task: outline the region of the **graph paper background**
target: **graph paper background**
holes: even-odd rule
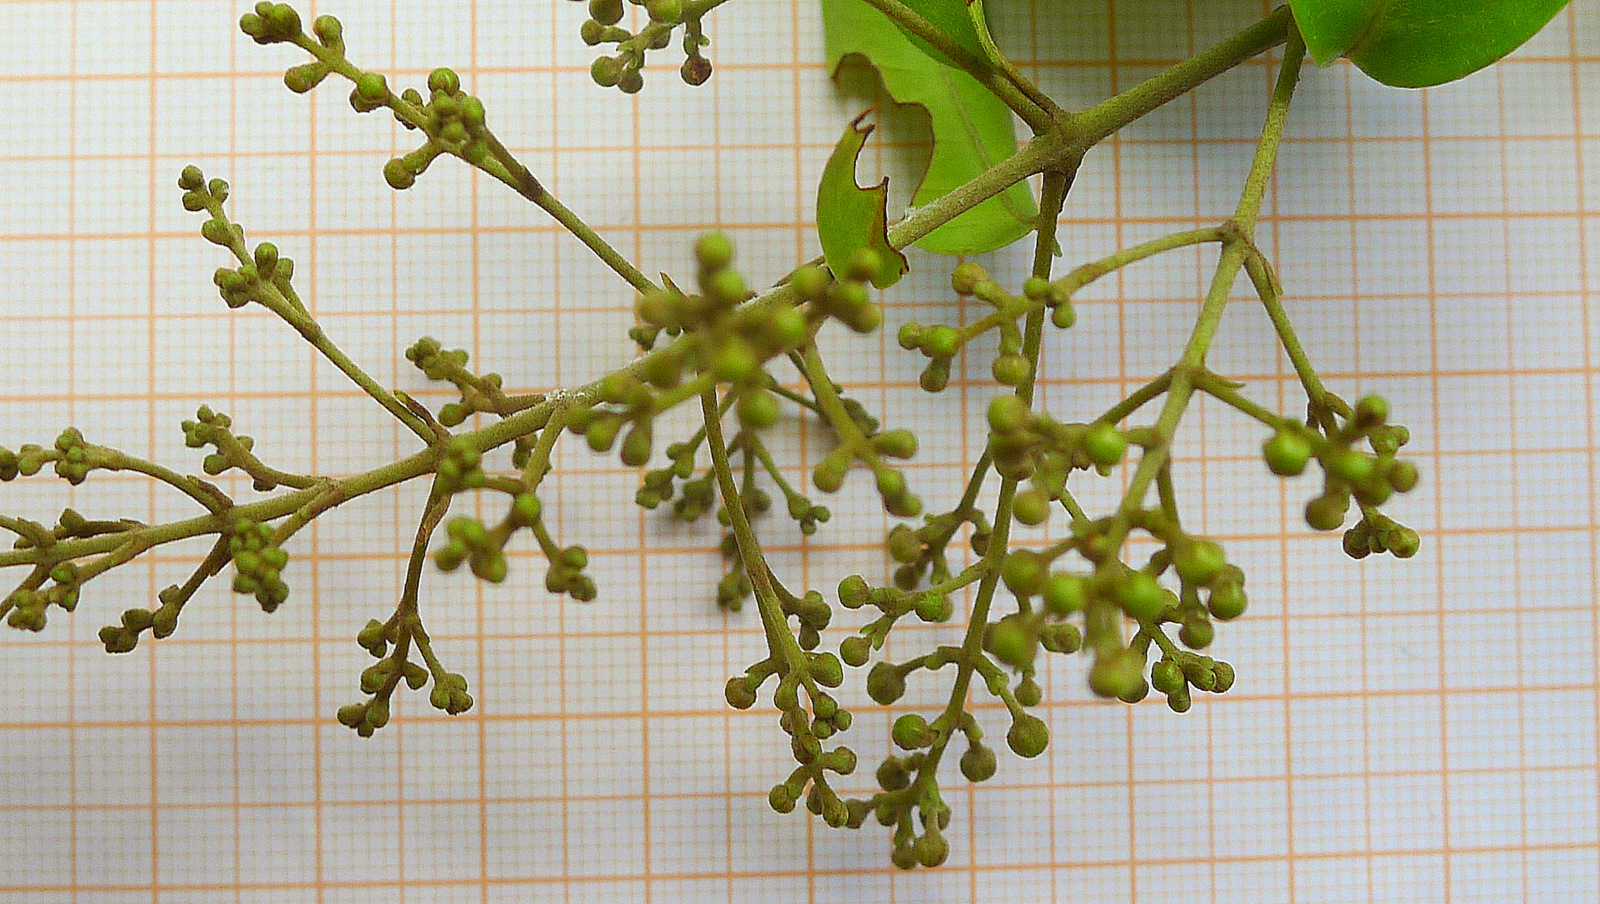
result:
[[[382,494],[344,505],[291,544],[291,601],[270,618],[220,584],[199,595],[173,638],[108,658],[95,631],[186,574],[204,550],[169,547],[91,585],[76,615],[0,639],[0,901],[697,901],[1495,902],[1600,900],[1596,580],[1600,227],[1600,5],[1579,0],[1514,61],[1428,94],[1379,90],[1347,67],[1307,72],[1261,229],[1311,353],[1339,393],[1383,392],[1411,431],[1424,484],[1393,507],[1425,540],[1415,560],[1352,562],[1298,523],[1310,483],[1269,480],[1257,457],[1260,429],[1210,407],[1186,419],[1177,476],[1192,527],[1219,538],[1250,573],[1251,613],[1219,630],[1215,652],[1239,668],[1236,689],[1176,717],[1154,700],[1133,708],[1089,700],[1078,660],[1053,664],[1043,680],[1052,748],[1033,762],[1003,752],[999,776],[976,789],[948,776],[952,854],[942,869],[905,874],[888,867],[885,832],[838,833],[764,804],[790,756],[770,709],[726,710],[720,684],[760,654],[754,614],[724,617],[708,600],[720,570],[714,529],[676,525],[628,504],[638,477],[607,459],[569,450],[546,498],[564,541],[588,544],[602,598],[580,606],[544,594],[538,556],[519,545],[505,586],[430,573],[422,609],[446,663],[468,676],[479,705],[452,719],[405,694],[391,726],[365,741],[332,720],[338,705],[359,699],[357,628],[392,609],[421,491]],[[221,257],[178,204],[175,174],[191,161],[234,183],[234,216],[298,261],[297,285],[330,334],[381,381],[441,402],[401,356],[425,332],[529,390],[588,380],[627,359],[632,300],[580,247],[498,185],[441,162],[404,195],[382,185],[381,162],[414,146],[409,133],[350,111],[339,86],[296,98],[279,81],[293,53],[251,45],[234,26],[243,4],[210,0],[0,1],[0,309],[8,342],[0,388],[0,443],[48,442],[63,425],[187,471],[199,468],[177,425],[204,401],[230,413],[266,459],[287,469],[345,475],[413,451],[411,439],[264,312],[228,312],[209,285]],[[842,94],[826,78],[816,0],[740,0],[710,20],[717,76],[699,91],[677,83],[669,50],[638,99],[592,87],[578,3],[516,0],[310,3],[343,18],[353,59],[410,86],[447,63],[485,100],[500,135],[559,196],[650,272],[685,272],[692,236],[713,225],[731,233],[750,279],[765,284],[814,253],[809,189],[845,122],[873,100],[864,77]],[[1073,262],[1230,213],[1273,71],[1263,60],[1172,106],[1092,154],[1062,220],[1066,260]],[[1266,12],[1259,0],[995,1],[998,36],[1059,97],[1083,104],[1128,86]],[[1077,328],[1050,341],[1044,398],[1062,419],[1087,418],[1175,360],[1212,256],[1187,252],[1138,267],[1084,295]],[[912,476],[932,504],[948,504],[981,446],[982,380],[927,398],[892,341],[833,338],[838,379],[925,440]],[[888,523],[856,478],[811,543],[775,538],[774,564],[794,584],[827,588],[853,569],[884,578],[877,546]],[[186,517],[186,504],[139,481],[99,473],[77,490],[45,477],[3,486],[4,510],[50,521],[68,504],[91,517]],[[1211,358],[1265,403],[1295,410],[1296,389],[1260,312],[1240,297]],[[949,680],[921,681],[891,714],[867,704],[858,674],[847,680],[864,791],[898,712],[933,709]],[[913,274],[887,298],[889,330],[908,319],[960,318],[940,261],[913,254]],[[917,156],[914,117],[890,115],[862,164],[891,174],[902,205]],[[890,657],[951,637],[953,628],[907,628]],[[1005,252],[985,262],[1015,285],[1022,257]],[[989,706],[979,716],[998,738],[1005,713]]]

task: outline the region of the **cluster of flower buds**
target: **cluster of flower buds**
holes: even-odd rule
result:
[[[625,12],[623,0],[588,0],[589,19],[580,28],[581,39],[588,45],[613,44],[617,49],[616,55],[598,57],[591,66],[591,77],[601,87],[615,87],[627,94],[637,93],[643,86],[642,69],[649,51],[664,49],[671,43],[673,31],[681,24],[685,29],[682,45],[686,58],[680,69],[681,78],[690,85],[699,85],[708,80],[712,72],[712,65],[702,52],[709,40],[703,33],[702,17],[708,6],[689,0],[629,0],[633,5],[643,7],[648,17],[647,23],[636,33],[621,25]]]
[[[272,528],[265,524],[241,517],[234,521],[229,539],[229,551],[237,570],[232,585],[233,591],[243,594],[252,594],[265,612],[272,613],[287,598],[289,590],[279,575],[287,563],[287,554],[274,540]]]
[[[71,562],[59,562],[48,570],[47,576],[51,583],[47,586],[29,586],[28,582],[12,591],[4,600],[0,610],[7,610],[6,621],[10,627],[37,632],[43,630],[47,622],[47,609],[52,605],[70,613],[75,609],[79,600],[81,577],[77,566]]]
[[[1263,445],[1263,454],[1271,471],[1282,476],[1300,475],[1314,457],[1324,472],[1324,492],[1306,504],[1305,520],[1315,530],[1330,531],[1342,528],[1352,499],[1361,505],[1364,515],[1361,521],[1345,535],[1345,550],[1356,559],[1374,552],[1390,552],[1402,559],[1415,554],[1419,545],[1416,533],[1374,513],[1394,492],[1407,493],[1417,485],[1419,477],[1415,464],[1395,457],[1410,438],[1405,426],[1388,424],[1389,404],[1379,396],[1368,396],[1357,402],[1343,426],[1326,436],[1294,422],[1283,426]],[[1371,455],[1355,447],[1364,439],[1373,452]]]
[[[794,669],[772,656],[749,667],[744,674],[728,679],[724,697],[733,708],[748,709],[756,703],[760,687],[773,675],[779,678],[773,697],[774,706],[781,712],[780,727],[791,739],[791,751],[798,766],[786,780],[775,785],[769,793],[769,803],[776,812],[789,813],[803,797],[809,811],[836,827],[845,825],[850,816],[844,802],[827,783],[826,773],[849,775],[857,764],[856,754],[846,746],[825,750],[822,742],[852,725],[851,714],[822,688],[837,688],[843,681],[843,668],[837,657],[828,652],[803,652],[799,667]],[[819,596],[806,602],[810,608],[828,609]],[[809,703],[809,712],[801,700],[802,688]]]
[[[371,619],[357,635],[357,643],[378,661],[360,673],[360,687],[362,692],[371,696],[370,700],[341,707],[336,715],[339,721],[365,738],[389,722],[392,695],[402,681],[412,690],[421,690],[432,678],[434,686],[428,697],[432,706],[451,715],[457,715],[470,709],[474,702],[467,690],[467,681],[463,675],[444,670],[433,657],[419,623],[413,615],[411,619],[393,619],[388,623]],[[407,654],[413,642],[422,651],[428,667],[409,661]]]
[[[1043,306],[1051,311],[1052,322],[1059,328],[1068,328],[1075,322],[1076,316],[1066,289],[1039,278],[1031,278],[1025,283],[1023,296],[1013,296],[979,265],[968,262],[957,266],[952,275],[952,289],[963,297],[974,297],[994,307],[994,313],[969,326],[961,328],[944,325],[927,326],[914,322],[904,324],[897,335],[901,348],[919,351],[930,360],[920,377],[921,388],[929,392],[939,392],[948,385],[954,358],[971,339],[992,329],[999,332],[998,353],[991,366],[993,378],[1002,385],[1018,386],[1032,375],[1033,365],[1023,352],[1023,338],[1018,322],[1024,315]]]
[[[255,4],[253,11],[242,16],[239,23],[241,30],[261,45],[291,41],[302,35],[302,24],[298,13],[287,4],[262,1]]]
[[[158,595],[161,605],[153,611],[143,608],[131,608],[123,612],[119,624],[103,626],[97,634],[107,653],[121,653],[130,652],[136,648],[141,634],[148,629],[156,639],[168,638],[176,629],[179,615],[187,597],[179,587],[175,585],[166,588]]]
[[[1062,424],[1033,409],[1014,395],[1006,394],[995,398],[988,409],[989,449],[996,471],[1005,477],[1030,481],[1030,485],[1016,494],[1012,510],[1014,517],[1024,525],[1037,525],[1048,519],[1053,504],[1061,500],[1071,470],[1093,468],[1104,474],[1121,461],[1129,445],[1129,435],[1104,421],[1082,424]]]

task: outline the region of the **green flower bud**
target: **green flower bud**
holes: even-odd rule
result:
[[[703,56],[693,55],[686,58],[680,69],[680,75],[684,82],[692,86],[698,86],[704,84],[711,76],[713,69],[711,62]]]
[[[1154,689],[1165,695],[1175,693],[1185,686],[1186,680],[1180,666],[1172,660],[1164,658],[1156,663],[1151,670],[1150,682]]]
[[[1048,577],[1048,563],[1041,555],[1029,550],[1012,550],[1003,561],[1001,576],[1007,587],[1020,597],[1032,596],[1042,589]]]
[[[845,277],[847,279],[859,282],[868,281],[877,275],[883,264],[880,255],[870,248],[862,247],[853,252],[847,263]]]
[[[1043,591],[1043,600],[1052,613],[1058,616],[1065,616],[1082,610],[1086,607],[1089,593],[1086,580],[1080,576],[1057,571],[1049,576]]]
[[[1013,501],[1012,512],[1018,522],[1030,526],[1038,525],[1049,519],[1051,500],[1043,491],[1035,488],[1017,493]]]
[[[987,271],[978,264],[968,262],[960,265],[952,272],[951,282],[952,288],[958,295],[972,295],[978,283],[988,279]]]
[[[1177,692],[1167,695],[1167,701],[1168,705],[1171,710],[1176,713],[1183,713],[1188,711],[1191,707],[1192,703],[1192,698],[1186,686]]]
[[[1032,676],[1027,676],[1015,688],[1014,695],[1018,703],[1025,707],[1035,707],[1042,701],[1042,689]]]
[[[398,157],[392,159],[385,164],[383,174],[387,183],[395,190],[405,190],[415,184],[416,176],[403,158]]]
[[[840,650],[840,656],[845,663],[852,667],[858,667],[864,665],[870,657],[871,649],[870,641],[865,637],[858,635],[853,635],[841,641]]]
[[[596,84],[602,87],[612,87],[617,86],[624,71],[622,59],[614,57],[602,56],[593,61],[590,72],[591,77]]]
[[[1166,596],[1154,577],[1144,571],[1133,571],[1115,585],[1115,594],[1120,605],[1129,617],[1142,621],[1148,621],[1159,615],[1167,602]]]
[[[1305,509],[1305,520],[1311,528],[1321,531],[1332,531],[1341,527],[1349,504],[1349,497],[1342,493],[1332,493],[1315,498],[1308,503]]]
[[[773,810],[779,813],[788,813],[794,810],[796,802],[796,797],[786,784],[778,784],[773,787],[769,793],[768,801]]]
[[[736,404],[736,412],[741,422],[747,427],[755,429],[762,429],[770,427],[777,423],[781,416],[781,410],[774,394],[763,389],[755,389],[740,394]]]
[[[873,447],[881,454],[892,458],[905,459],[913,457],[917,451],[918,445],[916,435],[908,429],[898,429],[884,432],[874,437],[872,441]]]
[[[1089,681],[1091,689],[1099,696],[1110,698],[1119,698],[1131,692],[1143,681],[1142,666],[1137,656],[1129,650],[1122,649],[1098,656],[1090,670]]]
[[[620,455],[621,461],[630,467],[640,467],[649,462],[652,446],[652,431],[649,422],[642,422],[635,425],[628,433],[623,442]]]
[[[1036,716],[1024,713],[1015,718],[1007,734],[1007,745],[1017,754],[1025,758],[1033,758],[1043,753],[1049,742],[1049,733],[1046,724]]]
[[[948,858],[949,844],[943,836],[930,831],[919,838],[914,844],[914,848],[917,860],[923,866],[931,868],[941,865]]]
[[[1075,309],[1070,303],[1064,302],[1055,307],[1051,315],[1052,324],[1059,329],[1068,329],[1075,325],[1076,319]]]
[[[1080,441],[1084,452],[1094,464],[1108,467],[1120,461],[1127,448],[1128,442],[1125,436],[1112,425],[1102,422],[1097,422],[1089,426]]]
[[[1037,633],[1020,614],[1012,614],[989,626],[986,647],[991,654],[1001,661],[1019,670],[1031,665],[1037,653]]]
[[[1227,692],[1233,686],[1235,679],[1235,670],[1229,663],[1218,661],[1213,664],[1212,670],[1215,678],[1215,683],[1210,692],[1219,694]]]
[[[1409,558],[1415,555],[1420,549],[1420,538],[1416,532],[1408,528],[1401,527],[1391,533],[1393,534],[1384,540],[1390,552],[1398,558]]]
[[[1382,425],[1388,419],[1390,411],[1389,403],[1380,396],[1372,395],[1360,399],[1355,407],[1353,418],[1358,428],[1366,430]]]
[[[336,17],[329,15],[320,15],[313,21],[313,32],[319,41],[326,46],[332,46],[338,44],[342,39],[342,23]]]
[[[1312,455],[1311,446],[1299,432],[1287,429],[1279,431],[1263,445],[1263,455],[1270,469],[1279,476],[1296,476],[1303,472]]]
[[[1173,564],[1181,579],[1186,583],[1196,586],[1209,586],[1226,564],[1225,554],[1218,544],[1209,540],[1200,540],[1193,542],[1180,544],[1173,554]]]
[[[908,787],[911,781],[911,776],[904,762],[898,757],[891,756],[886,758],[876,771],[875,778],[879,786],[886,791],[897,791]]]
[[[367,708],[365,704],[346,704],[339,708],[336,715],[337,721],[350,728],[354,728],[362,724],[365,720]]]
[[[894,724],[891,734],[895,744],[902,749],[910,751],[925,747],[932,743],[932,732],[925,718],[917,714],[907,714],[899,717]]]
[[[880,661],[870,670],[867,681],[867,689],[870,697],[876,702],[882,705],[889,705],[895,702],[904,694],[906,687],[905,677],[899,668],[887,662]]]
[[[1362,483],[1373,473],[1375,466],[1373,460],[1367,456],[1352,449],[1336,453],[1326,462],[1328,472],[1344,481],[1354,484]]]
[[[429,90],[433,92],[442,92],[447,95],[455,95],[460,89],[460,80],[458,75],[453,71],[447,68],[437,68],[430,73],[427,83]]]
[[[1403,493],[1409,492],[1416,487],[1419,480],[1419,474],[1416,465],[1408,461],[1394,460],[1385,469],[1384,478],[1394,490]]]
[[[930,357],[943,359],[952,357],[960,348],[960,337],[957,331],[949,326],[937,325],[926,330],[923,336],[922,349]]]
[[[843,671],[839,659],[831,653],[824,652],[819,654],[815,654],[811,661],[811,670],[813,678],[824,687],[838,687],[843,682]]]
[[[1247,598],[1242,586],[1235,582],[1226,582],[1218,585],[1211,590],[1207,606],[1213,617],[1222,620],[1229,620],[1242,615],[1246,608]]]
[[[1179,638],[1182,643],[1191,649],[1198,650],[1208,647],[1214,639],[1214,627],[1208,620],[1198,619],[1184,621],[1179,630]]]
[[[736,676],[729,679],[725,686],[725,699],[731,707],[742,710],[752,707],[757,700],[756,691],[751,680],[744,676]]]
[[[992,749],[980,743],[973,743],[960,759],[960,768],[964,777],[973,782],[983,782],[992,777],[997,769],[997,757]]]
[[[590,18],[606,26],[614,25],[621,20],[623,13],[623,5],[622,0],[590,0],[588,7]]]
[[[947,621],[953,613],[953,603],[947,595],[930,591],[917,595],[914,605],[918,618],[925,622],[940,623]]]
[[[284,80],[285,86],[292,92],[299,94],[308,92],[317,86],[331,72],[324,64],[317,62],[294,66],[285,71]]]
[[[992,375],[998,383],[1008,386],[1017,386],[1024,382],[1032,372],[1032,365],[1028,358],[1020,354],[1010,354],[997,357],[992,366]]]
[[[850,575],[841,581],[838,590],[838,594],[841,605],[849,609],[857,609],[866,603],[870,594],[870,588],[864,579],[859,575]]]

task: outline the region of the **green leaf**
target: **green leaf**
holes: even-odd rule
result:
[[[834,274],[841,277],[847,270],[851,256],[860,249],[868,248],[878,253],[881,262],[879,272],[872,277],[873,285],[881,289],[889,287],[906,272],[908,265],[905,256],[888,244],[886,211],[888,178],[871,188],[862,188],[855,182],[855,169],[858,155],[873,127],[861,124],[864,114],[849,125],[826,164],[818,189],[817,208],[818,233],[827,265]]]
[[[918,13],[938,30],[975,56],[981,58],[985,56],[978,34],[969,14],[967,0],[903,0],[905,5]],[[900,32],[920,50],[942,64],[954,65],[949,58],[909,31],[898,22],[893,22]],[[824,7],[826,17],[828,4],[825,0]]]
[[[843,58],[854,53],[864,56],[879,72],[887,92],[897,103],[921,105],[931,117],[934,144],[928,169],[913,197],[914,206],[929,203],[972,179],[1017,151],[1011,111],[996,97],[969,75],[928,55],[878,11],[859,0],[822,0],[828,62],[835,73]],[[946,223],[916,243],[921,249],[942,254],[976,254],[1004,247],[1030,233],[1036,227],[1037,207],[1028,185],[1020,183]],[[932,12],[959,12],[975,45],[978,36],[966,16],[964,0],[923,0],[912,5],[933,22]]]
[[[1324,67],[1344,55],[1374,79],[1395,87],[1429,87],[1462,78],[1501,59],[1537,33],[1567,4],[1569,0],[1289,0],[1297,23],[1315,61]]]

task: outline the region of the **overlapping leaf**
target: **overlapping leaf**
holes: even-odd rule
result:
[[[911,38],[881,13],[858,0],[822,0],[828,64],[835,69],[847,55],[861,54],[877,69],[890,96],[898,103],[920,105],[930,114],[934,144],[928,170],[913,197],[913,205],[923,205],[950,192],[1016,152],[1016,140],[1011,111],[975,79],[930,55],[931,47]],[[1038,209],[1027,185],[1019,184],[944,224],[916,244],[923,249],[944,254],[972,254],[1001,248],[1028,234],[1034,228]],[[908,4],[963,47],[981,52],[964,0],[917,0]]]
[[[1296,21],[1315,60],[1323,66],[1344,55],[1377,81],[1397,87],[1427,87],[1459,79],[1501,59],[1541,30],[1569,0],[1290,0]]]
[[[889,287],[906,272],[908,265],[905,257],[887,242],[887,178],[871,188],[862,188],[856,183],[854,174],[858,155],[873,127],[862,123],[863,117],[858,117],[846,130],[827,163],[818,189],[817,210],[818,232],[826,263],[832,272],[842,276],[852,255],[863,247],[878,253],[880,263],[879,272],[872,277],[872,284],[880,289]]]

